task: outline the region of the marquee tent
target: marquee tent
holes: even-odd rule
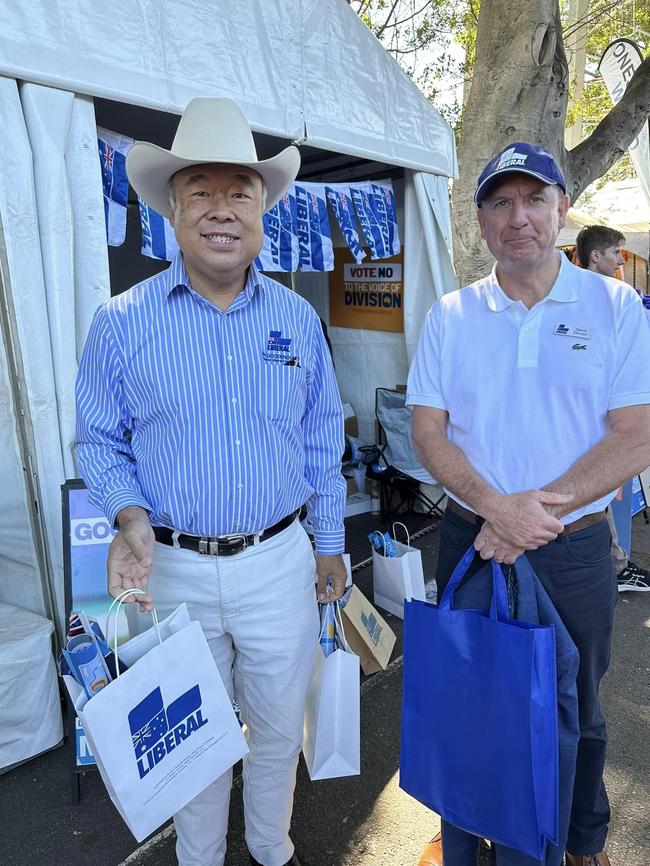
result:
[[[400,230],[404,244],[404,334],[330,329],[343,396],[369,421],[375,386],[403,382],[425,312],[436,296],[455,286],[451,263],[448,179],[457,173],[453,133],[343,0],[130,0],[104,5],[85,0],[33,0],[29,4],[0,0],[0,275],[2,340],[0,357],[0,600],[49,617],[62,630],[63,597],[60,484],[75,475],[73,378],[94,309],[110,295],[110,284],[146,266],[127,263],[128,249],[107,250],[96,129],[98,124],[123,134],[169,146],[177,116],[194,95],[228,96],[240,103],[255,132],[259,151],[264,157],[292,141],[301,146],[305,179],[393,178],[400,197]],[[325,307],[322,284],[297,277],[296,288]]]

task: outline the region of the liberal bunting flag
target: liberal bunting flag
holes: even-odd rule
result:
[[[290,191],[284,194],[276,205],[263,216],[264,232],[264,240],[262,249],[255,263],[259,270],[273,272],[292,272],[298,270],[299,256],[299,249],[298,238],[295,232],[296,216],[296,203],[295,196]]]
[[[398,253],[401,245],[398,231],[394,196],[390,182],[377,183],[368,181],[350,185],[350,191],[365,238],[371,252],[371,259],[380,259],[387,258]]]
[[[327,204],[324,184],[296,183],[290,192],[294,196],[296,205],[295,230],[298,240],[299,267],[301,271],[331,271],[334,267],[334,255],[327,210]]]
[[[128,191],[129,187],[125,164],[126,153],[134,140],[97,126],[98,146],[102,178],[107,237],[108,244],[112,246],[120,246],[124,242],[126,234]]]
[[[356,226],[354,207],[349,186],[342,184],[333,184],[326,187],[327,199],[334,212],[341,231],[348,247],[356,262],[360,263],[365,257],[366,253],[361,245]]]
[[[168,261],[173,259],[178,251],[178,247],[173,229],[169,221],[138,197],[141,223],[142,241],[141,254],[150,258]]]

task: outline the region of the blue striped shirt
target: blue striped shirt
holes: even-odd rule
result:
[[[192,289],[180,253],[165,271],[103,304],[95,315],[82,357],[77,380],[77,459],[92,500],[113,524],[120,509],[136,505],[148,510],[152,524],[196,535],[213,536],[262,531],[308,502],[318,554],[337,554],[344,550],[345,483],[339,468],[344,445],[342,408],[329,353],[316,312],[304,299],[251,267],[245,288],[224,313]]]

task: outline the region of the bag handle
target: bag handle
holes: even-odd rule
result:
[[[114,609],[117,611],[119,605],[124,597],[133,594],[146,594],[145,590],[137,588],[131,588],[123,591],[113,599],[107,614],[106,625],[107,638],[108,640],[110,617]],[[112,648],[115,655],[117,677],[119,680],[120,674],[120,670],[118,654],[117,634],[118,622],[118,614],[116,613],[114,621],[114,645]],[[158,638],[160,644],[164,643],[160,631],[159,622],[157,613],[155,607],[151,612],[154,625]]]
[[[386,558],[387,554],[387,548],[386,539],[384,533],[382,532],[377,531],[378,533],[381,537],[384,551],[383,554]],[[372,551],[377,550],[371,540],[370,542]]]
[[[501,567],[493,557],[490,561],[492,576],[492,600],[490,610],[490,617],[495,620],[508,620],[508,609],[507,594],[505,578]],[[448,582],[438,606],[439,610],[453,610],[453,596],[459,584],[469,569],[477,552],[472,544],[456,567]]]
[[[407,527],[404,523],[400,522],[396,522],[392,524],[393,536],[394,540],[397,540],[395,528],[399,526],[403,528],[407,539],[406,544],[409,548],[411,547],[410,542],[410,535],[409,531]]]

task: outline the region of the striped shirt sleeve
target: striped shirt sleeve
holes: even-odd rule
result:
[[[334,555],[344,552],[345,546],[344,519],[346,484],[341,472],[341,459],[344,448],[344,427],[343,412],[331,358],[318,318],[314,313],[311,317],[312,331],[312,360],[311,369],[308,373],[308,393],[306,409],[303,421],[303,430],[305,454],[305,477],[315,492],[308,504],[310,520],[313,526],[317,554]]]
[[[107,307],[101,306],[95,315],[82,356],[76,382],[77,413],[76,454],[80,471],[90,493],[90,501],[102,509],[111,525],[115,525],[118,512],[128,506],[139,506],[151,512],[151,507],[144,497],[138,482],[135,462],[129,441],[132,420],[124,398],[122,361],[112,328]]]

